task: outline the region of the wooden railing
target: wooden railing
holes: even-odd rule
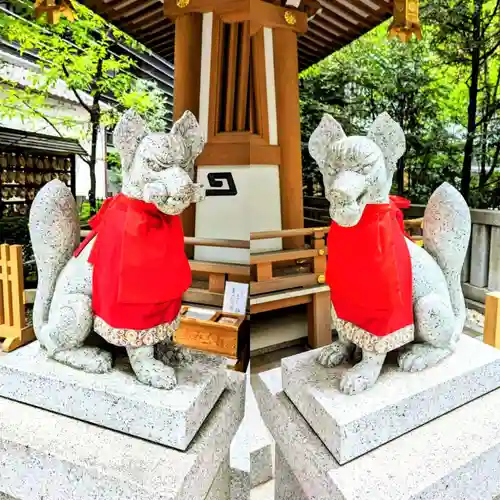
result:
[[[33,327],[26,325],[24,290],[24,280],[22,254],[22,246],[2,244],[0,247],[0,339],[4,339],[2,346],[2,351],[9,352],[28,343],[34,339]]]
[[[310,346],[314,348],[329,344],[331,340],[331,325],[329,289],[325,284],[326,258],[327,252],[325,240],[329,227],[289,230],[251,233],[251,241],[281,238],[281,239],[305,236],[310,238],[310,244],[303,248],[252,254],[250,261],[252,268],[252,279],[250,283],[250,313],[254,314],[308,303],[309,330],[308,334]]]
[[[185,302],[220,307],[223,305],[224,292],[227,280],[245,283],[250,282],[250,269],[248,265],[236,264],[229,264],[194,260],[190,260],[190,264],[193,275],[193,283],[191,287],[184,295],[183,299]],[[191,246],[206,246],[227,248],[250,249],[250,241],[238,240],[208,239],[201,238],[185,237],[185,244]]]

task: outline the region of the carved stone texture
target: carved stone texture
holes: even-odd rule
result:
[[[30,214],[30,232],[39,275],[39,281],[34,308],[34,327],[36,336],[49,357],[74,368],[93,373],[105,373],[112,368],[111,354],[97,347],[86,346],[85,342],[93,329],[111,344],[126,347],[136,376],[143,384],[170,389],[176,385],[176,378],[173,368],[154,358],[155,344],[161,342],[170,343],[180,318],[143,330],[115,328],[102,319],[93,317],[92,296],[93,269],[88,259],[97,237],[90,242],[77,257],[72,256],[80,241],[80,229],[75,202],[68,188],[59,181],[52,181],[43,187],[34,200]],[[203,200],[205,191],[203,186],[193,182],[194,162],[203,149],[205,141],[195,117],[189,110],[175,123],[170,133],[151,133],[140,116],[130,109],[121,118],[114,131],[114,141],[122,159],[123,181],[122,194],[130,198],[153,204],[163,214],[178,215],[191,204]]]
[[[368,389],[376,382],[388,351],[399,349],[399,365],[405,372],[419,371],[436,364],[453,352],[464,327],[466,312],[460,277],[470,238],[471,224],[470,213],[465,201],[454,187],[444,182],[432,195],[424,215],[424,249],[407,240],[412,273],[414,324],[380,337],[338,317],[333,302],[332,307],[333,325],[340,335],[338,340],[319,353],[318,361],[325,366],[337,366],[349,358],[355,345],[363,350],[363,360],[346,372],[340,381],[341,391],[352,394]],[[309,152],[316,161],[323,176],[326,197],[330,203],[330,217],[340,226],[349,228],[358,225],[367,206],[388,204],[393,175],[406,147],[403,129],[384,112],[373,123],[366,137],[347,137],[339,123],[331,116],[325,115],[309,141]]]

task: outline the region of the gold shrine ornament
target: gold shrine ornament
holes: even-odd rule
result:
[[[284,18],[286,23],[291,26],[295,26],[297,22],[297,20],[295,14],[291,11],[287,10],[284,14]]]
[[[411,39],[414,34],[418,40],[422,40],[422,35],[419,14],[419,0],[394,0],[394,17],[389,29],[389,39],[396,37],[406,43]]]
[[[189,5],[190,1],[191,0],[177,0],[176,3],[177,7],[182,9],[187,7]]]
[[[35,16],[37,20],[45,13],[47,13],[47,22],[54,25],[60,21],[61,16],[67,17],[68,21],[73,22],[76,18],[76,12],[70,0],[35,0]]]

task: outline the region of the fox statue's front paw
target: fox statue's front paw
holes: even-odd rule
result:
[[[334,367],[339,365],[348,359],[350,352],[349,346],[339,341],[336,341],[331,344],[323,348],[320,352],[318,356],[317,361],[322,365],[326,367]]]
[[[134,368],[134,371],[139,381],[146,385],[161,389],[172,389],[177,385],[177,381],[174,369],[157,360],[152,360],[150,361],[141,363],[141,365]]]
[[[161,361],[154,358],[154,346],[146,346],[138,348],[126,348],[128,353],[132,368],[138,380],[142,383],[160,389],[172,389],[177,385],[177,381],[174,369]]]

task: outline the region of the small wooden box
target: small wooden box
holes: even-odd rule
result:
[[[234,359],[238,359],[238,354],[239,338],[242,332],[243,326],[246,319],[244,315],[225,313],[221,311],[214,311],[212,316],[208,319],[201,319],[187,316],[188,312],[191,308],[188,306],[183,306],[181,313],[181,321],[180,326],[174,335],[174,341],[186,347],[202,351],[225,356]],[[199,309],[194,306],[193,310]]]

